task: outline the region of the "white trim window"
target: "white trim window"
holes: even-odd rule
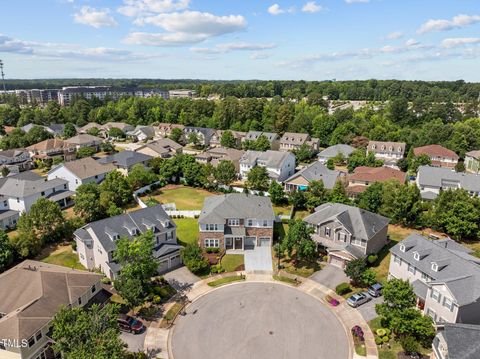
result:
[[[395,255],[393,255],[394,261],[394,263],[398,264],[400,267],[402,263],[402,259],[399,256]]]
[[[440,292],[434,289],[432,289],[431,292],[430,297],[439,303],[440,303],[441,296]]]
[[[247,227],[253,227],[253,219],[247,219]]]
[[[218,225],[216,224],[206,224],[205,227],[207,231],[217,231],[218,229]]]
[[[210,239],[208,238],[204,240],[204,246],[207,248],[218,248],[219,246],[219,239]]]
[[[430,316],[435,322],[436,316],[435,310],[434,312],[432,309],[428,308],[427,311],[427,315]]]
[[[444,297],[443,302],[443,306],[447,308],[452,312],[453,310],[453,302],[450,298]]]
[[[324,230],[324,234],[329,237],[330,237],[331,231],[330,227],[325,227]]]
[[[421,275],[422,280],[423,280],[427,282],[431,280],[431,279],[427,274],[422,272]]]
[[[268,220],[263,220],[263,227],[268,227]]]
[[[409,264],[408,265],[408,272],[413,273],[411,274],[416,274],[416,269],[413,265]]]
[[[229,218],[227,222],[229,226],[239,226],[240,224],[240,220],[235,218],[231,218],[230,220]]]

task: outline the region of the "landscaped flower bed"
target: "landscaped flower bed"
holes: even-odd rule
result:
[[[361,327],[357,325],[351,329],[351,331],[354,343],[356,353],[359,355],[365,356],[366,354],[366,349],[365,344],[364,333]]]
[[[340,303],[339,301],[332,297],[328,295],[325,298],[326,301],[331,305],[335,307],[339,305]]]

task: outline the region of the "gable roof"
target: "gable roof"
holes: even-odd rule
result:
[[[310,135],[306,133],[297,133],[285,132],[281,138],[280,141],[281,143],[294,144],[300,144],[300,145],[304,143],[310,139]]]
[[[112,163],[117,166],[125,168],[128,168],[138,163],[141,163],[149,160],[154,157],[145,154],[128,150],[125,150],[103,158],[102,158],[97,161],[104,164],[108,163]]]
[[[198,222],[204,224],[225,223],[225,219],[232,218],[245,219],[249,218],[253,219],[274,220],[275,217],[270,199],[271,198],[237,193],[206,197]]]
[[[117,168],[112,164],[104,164],[97,161],[90,157],[86,157],[78,160],[66,162],[58,166],[51,169],[48,173],[49,174],[54,172],[58,169],[62,167],[66,168],[68,170],[78,178],[80,179],[84,179],[103,174],[108,173],[115,170]]]
[[[11,197],[15,197],[22,198],[35,194],[40,193],[49,189],[64,185],[68,183],[66,180],[60,179],[58,178],[50,180],[41,179],[32,181],[23,179],[15,178],[11,178],[7,177],[7,179],[4,184],[0,188],[0,195]]]
[[[389,167],[372,167],[360,166],[355,168],[354,172],[348,176],[349,180],[355,180],[373,182],[383,182],[391,179],[395,179],[401,183],[405,182],[406,173]]]
[[[100,138],[96,136],[94,136],[87,134],[77,134],[77,135],[66,140],[65,139],[65,143],[73,145],[76,145],[89,144],[94,142],[99,143],[104,141]]]
[[[470,255],[471,251],[450,239],[436,240],[431,240],[419,234],[413,233],[390,249],[391,252],[399,257],[404,261],[412,265],[422,272],[434,279],[426,285],[444,284],[449,288],[459,305],[463,305],[468,304],[480,298],[480,259]],[[437,263],[439,267],[437,272],[432,269],[432,262]],[[419,260],[414,259],[414,252],[421,254]],[[401,245],[405,246],[405,253],[400,250]]]
[[[279,135],[275,133],[258,131],[249,131],[245,136],[245,140],[257,140],[258,138],[259,137],[263,135],[264,136],[270,141],[268,142],[272,142],[278,139],[279,139]]]
[[[418,156],[422,154],[425,154],[429,156],[440,157],[450,158],[454,159],[458,159],[459,157],[455,152],[437,144],[433,144],[425,146],[419,147],[414,148],[413,151],[415,156]]]
[[[442,188],[458,186],[468,191],[480,192],[480,175],[469,173],[460,173],[450,169],[438,167],[424,166],[420,166],[418,170],[417,181],[420,186],[426,186]]]
[[[437,334],[443,336],[448,348],[448,359],[475,359],[480,358],[480,325],[463,324],[455,323],[445,323],[442,331]]]
[[[17,148],[19,149],[0,150],[0,158],[13,159],[17,157],[19,157],[27,153],[26,152],[24,149]]]
[[[368,151],[376,153],[379,152],[385,152],[385,151],[394,153],[399,154],[403,154],[405,151],[406,145],[407,144],[402,142],[380,141],[369,141],[368,146]],[[382,146],[384,146],[384,148],[382,151]],[[390,148],[392,148],[391,152]],[[372,147],[375,146],[375,148]]]
[[[264,151],[266,152],[249,150],[241,157],[240,161],[244,163],[251,164],[261,162],[267,167],[277,168],[280,167],[283,162],[289,157],[294,157],[294,155],[290,152],[270,150]]]
[[[325,188],[329,189],[333,188],[338,178],[343,174],[341,171],[333,170],[328,169],[327,167],[319,162],[314,162],[314,163],[304,168],[287,179],[283,182],[287,183],[301,176],[308,182],[317,181],[322,180],[324,184]]]
[[[332,158],[336,156],[340,153],[342,153],[345,158],[349,156],[356,149],[352,147],[352,146],[344,144],[339,144],[328,147],[320,152],[317,157],[328,158]]]
[[[16,174],[10,174],[6,177],[4,177],[0,178],[0,189],[7,180],[8,179],[14,179],[23,180],[34,181],[41,180],[44,178],[37,173],[33,171],[29,170],[30,171],[26,171],[20,172]]]
[[[468,156],[478,160],[479,158],[480,160],[480,150],[475,150],[473,151],[468,152],[464,155],[467,156]]]
[[[371,238],[377,233],[387,226],[390,220],[387,218],[382,216],[359,208],[338,203],[326,203],[316,208],[315,207],[315,212],[303,219],[305,222],[316,225],[331,220],[337,220],[352,234],[357,238],[369,240]]]
[[[174,141],[168,138],[164,138],[146,144],[136,149],[135,151],[138,151],[145,148],[148,148],[154,151],[160,155],[164,153],[172,152],[171,151],[171,149],[175,151],[182,148],[182,145],[181,145]]]
[[[0,319],[0,338],[7,339],[27,339],[33,335],[41,328],[51,321],[56,312],[60,307],[75,303],[79,297],[89,290],[95,284],[99,282],[102,276],[91,272],[72,269],[30,260],[26,260],[0,275],[0,311],[7,314]]]
[[[47,139],[27,147],[26,150],[29,151],[46,151],[56,149],[62,150],[68,144],[62,140],[58,138],[54,138],[52,139]]]

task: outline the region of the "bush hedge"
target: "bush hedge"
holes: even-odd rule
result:
[[[338,295],[342,295],[351,292],[351,288],[350,284],[346,283],[339,283],[341,284],[337,285],[335,290]]]

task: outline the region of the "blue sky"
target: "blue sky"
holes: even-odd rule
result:
[[[272,0],[41,0],[4,0],[2,4],[0,28],[0,58],[4,61],[6,78],[112,77],[117,78],[189,78],[212,79],[302,79],[306,80],[390,78],[403,79],[480,81],[480,0]]]

